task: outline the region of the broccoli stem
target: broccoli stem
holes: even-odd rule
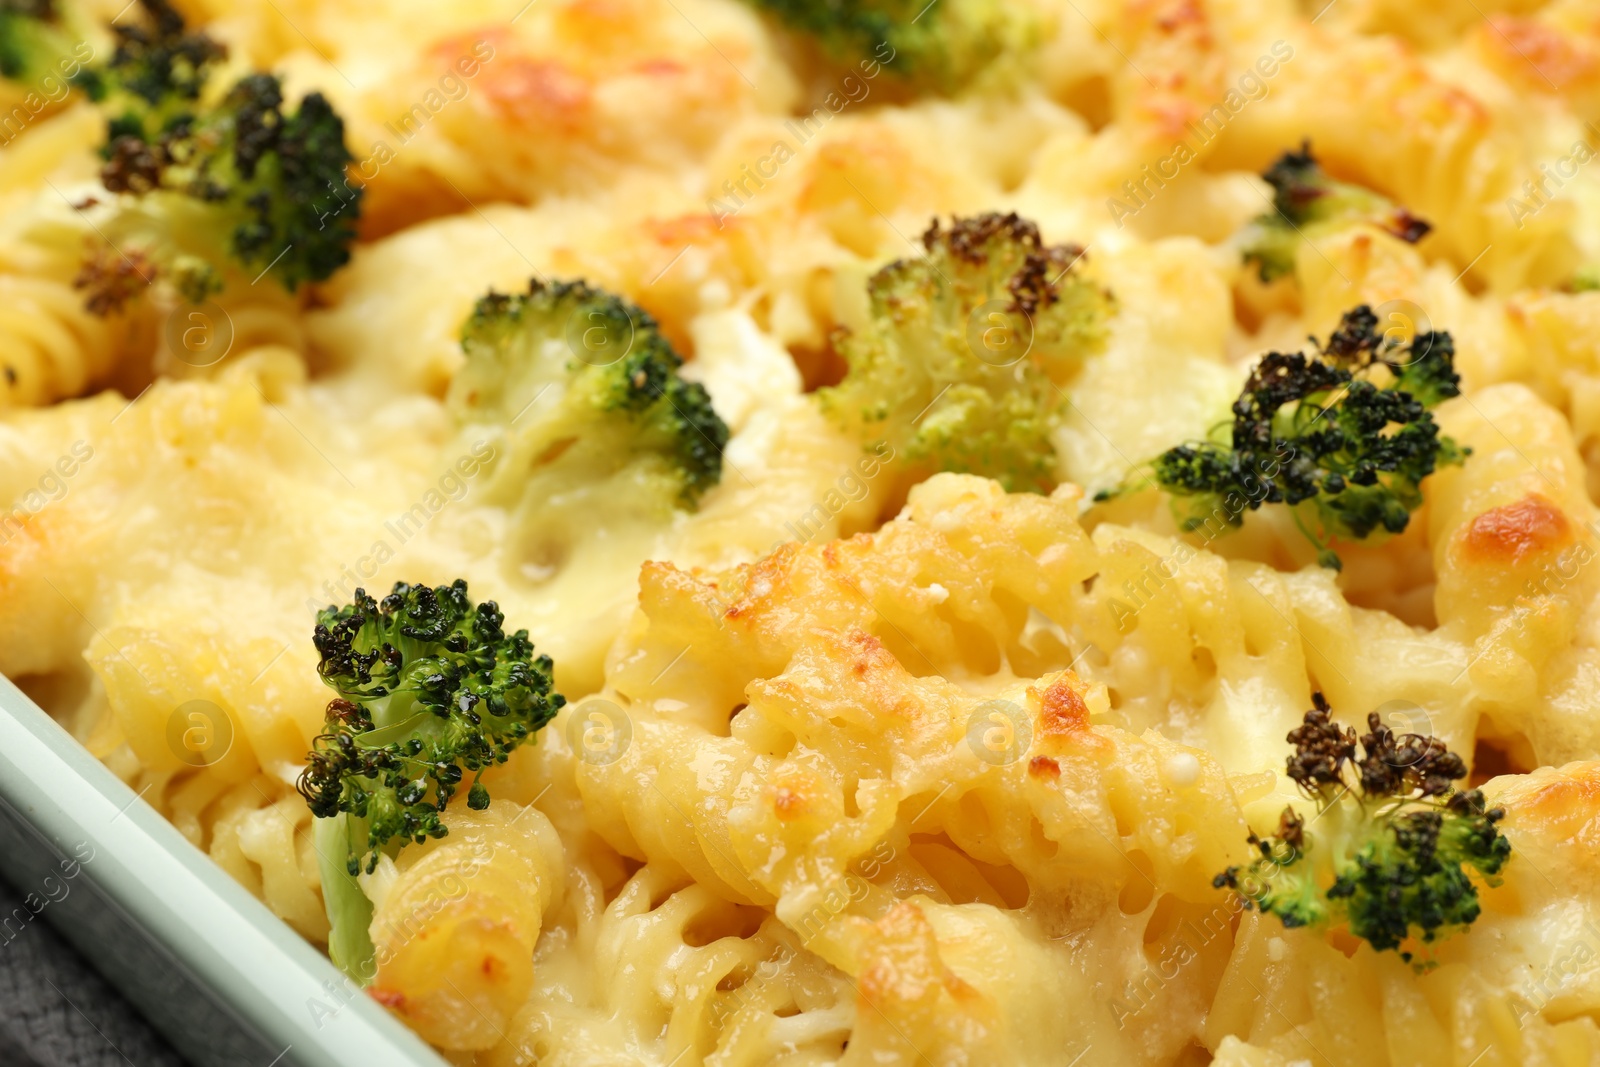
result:
[[[375,949],[369,933],[374,911],[373,904],[362,890],[356,877],[347,872],[347,857],[354,853],[354,844],[366,848],[367,833],[364,827],[351,826],[354,816],[342,813],[332,818],[314,818],[313,842],[318,854],[325,908],[330,924],[328,950],[331,961],[354,980],[364,986],[371,982],[375,974]]]
[[[1342,570],[1342,560],[1332,549],[1325,538],[1319,533],[1312,530],[1303,519],[1300,506],[1289,508],[1292,520],[1298,529],[1315,548],[1317,553],[1317,561],[1320,566],[1336,571]]]

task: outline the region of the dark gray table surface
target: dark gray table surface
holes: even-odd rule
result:
[[[0,925],[0,1067],[184,1067],[184,1062],[98,974],[40,918],[32,918],[24,903],[24,895],[0,878],[0,918],[13,917],[9,925]]]

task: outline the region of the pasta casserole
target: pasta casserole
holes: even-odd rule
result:
[[[366,995],[460,1066],[1057,1065],[1501,1067],[1600,1063],[1600,172],[1600,15],[1595,0],[385,0],[0,0],[0,669],[188,839],[344,972],[347,987],[305,1006],[315,1021]]]

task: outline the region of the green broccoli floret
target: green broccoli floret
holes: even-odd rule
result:
[[[824,51],[836,59],[864,62],[875,61],[901,75],[948,93],[965,85],[1002,56],[1014,55],[1031,47],[1040,36],[1035,18],[1028,9],[996,0],[871,0],[865,3],[843,3],[838,0],[751,0],[755,7],[770,12],[790,28],[815,36]]]
[[[182,16],[164,0],[139,0],[147,25],[136,21],[111,24],[115,48],[107,65],[90,68],[78,81],[108,117],[108,143],[101,153],[110,156],[119,137],[130,136],[154,146],[172,125],[193,120],[214,68],[226,58],[227,48],[201,31],[189,31]]]
[[[1460,392],[1452,337],[1446,332],[1423,332],[1408,340],[1380,335],[1375,314],[1364,304],[1347,313],[1318,355],[1270,352],[1255,366],[1232,410],[1233,420],[1218,427],[1228,438],[1179,445],[1161,454],[1141,473],[1094,497],[1100,502],[1152,482],[1173,495],[1181,529],[1188,532],[1203,528],[1211,535],[1242,525],[1244,512],[1273,502],[1291,506],[1297,525],[1316,546],[1320,564],[1339,570],[1340,559],[1327,543],[1331,537],[1360,541],[1379,531],[1400,533],[1423,500],[1419,484],[1439,466],[1462,464],[1471,452],[1440,432],[1429,409]]]
[[[835,341],[849,368],[843,382],[818,394],[825,411],[869,447],[885,443],[913,467],[980,474],[996,479],[1012,491],[1047,491],[1055,484],[1056,458],[1051,436],[1066,404],[1060,385],[1104,340],[1113,304],[1110,294],[1085,278],[1078,267],[1080,248],[1044,245],[1036,225],[1015,215],[988,214],[954,221],[944,230],[936,219],[924,236],[926,257],[892,263],[873,275],[868,284],[872,325],[859,333],[841,333]]]
[[[91,92],[110,115],[102,180],[109,191],[139,195],[178,194],[206,204],[205,227],[227,234],[227,253],[250,273],[269,270],[291,293],[303,282],[324,280],[348,260],[361,191],[349,188],[348,200],[337,195],[352,157],[345,144],[343,122],[320,92],[308,94],[293,111],[285,109],[280,80],[269,74],[247,74],[217,99],[210,98],[209,71],[225,50],[203,34],[186,32],[181,18],[162,0],[142,0],[152,26],[117,26],[118,49]],[[186,234],[176,234],[172,242],[179,247],[192,243]]]
[[[1245,904],[1278,916],[1285,927],[1324,927],[1342,923],[1377,950],[1400,949],[1417,939],[1425,944],[1473,922],[1479,915],[1478,891],[1469,869],[1494,886],[1511,853],[1511,843],[1497,828],[1504,809],[1487,809],[1480,790],[1458,791],[1452,783],[1468,775],[1464,762],[1435,737],[1413,734],[1395,735],[1374,712],[1368,716],[1368,732],[1358,739],[1355,730],[1331,723],[1328,702],[1317,692],[1313,708],[1287,739],[1296,749],[1287,761],[1287,773],[1317,806],[1317,815],[1309,824],[1290,807],[1283,812],[1277,833],[1265,839],[1249,835],[1260,856],[1246,867],[1229,867],[1213,883],[1239,892]],[[1415,954],[1407,947],[1399,954],[1409,963]]]
[[[704,492],[719,482],[728,429],[713,409],[705,388],[680,377],[681,360],[650,315],[627,301],[578,281],[547,284],[534,278],[524,295],[488,294],[478,302],[461,333],[466,362],[452,381],[448,401],[465,424],[492,423],[512,453],[501,462],[501,484],[517,496],[541,501],[568,500],[607,484],[637,507],[668,515],[674,506],[693,506]]]
[[[48,71],[48,64],[44,70],[38,69],[38,60],[59,49],[58,19],[53,0],[0,0],[0,76],[19,82],[34,81]]]
[[[89,197],[82,207],[103,247],[92,247],[76,284],[87,291],[86,306],[98,315],[116,311],[155,282],[165,282],[189,303],[199,303],[222,290],[229,275],[252,281],[269,272],[288,291],[328,277],[348,260],[362,192],[345,181],[345,170],[352,157],[345,144],[343,122],[320,93],[309,94],[293,109],[286,107],[277,77],[251,73],[227,88],[215,78],[227,50],[202,32],[191,31],[167,0],[138,0],[144,17],[111,25],[116,47],[105,64],[82,68],[72,79],[107,116],[101,180],[117,200],[106,206]],[[41,64],[59,66],[67,35],[51,3],[0,0],[0,61],[23,73]]]
[[[1297,252],[1302,242],[1361,221],[1370,223],[1409,243],[1417,243],[1432,229],[1431,225],[1371,189],[1330,178],[1313,157],[1308,140],[1298,152],[1286,152],[1261,175],[1273,187],[1273,212],[1256,218],[1243,235],[1245,263],[1256,263],[1261,281],[1269,282],[1294,272]]]
[[[297,786],[318,821],[315,832],[330,923],[330,955],[350,976],[370,981],[373,950],[368,934],[372,909],[353,876],[376,868],[380,855],[394,855],[404,844],[447,835],[440,817],[467,772],[475,774],[466,803],[480,811],[490,804],[481,771],[500,762],[553,718],[566,701],[552,686],[552,663],[548,656],[535,656],[526,629],[507,635],[501,612],[493,601],[472,605],[465,580],[434,588],[398,583],[380,603],[358,588],[353,604],[320,612],[314,633],[321,678],[340,695],[328,705],[324,734],[317,737]]]
[[[1600,290],[1600,267],[1589,266],[1579,269],[1575,274],[1570,287],[1573,292],[1588,292]]]
[[[87,44],[53,0],[0,0],[0,76],[31,89],[50,88],[68,72],[79,72],[80,60],[88,53]]]

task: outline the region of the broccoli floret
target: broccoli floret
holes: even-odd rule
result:
[[[669,511],[676,505],[692,507],[704,492],[719,482],[728,432],[703,386],[680,377],[682,361],[648,312],[581,281],[546,283],[533,279],[526,294],[506,295],[492,292],[480,300],[462,330],[462,345],[466,360],[451,383],[449,402],[464,423],[494,423],[512,452],[501,468],[513,492],[546,501],[618,478],[633,482],[640,506]]]
[[[1430,408],[1460,392],[1452,338],[1447,332],[1423,332],[1408,340],[1380,335],[1375,314],[1364,304],[1348,312],[1319,354],[1269,352],[1255,367],[1233,407],[1229,438],[1183,444],[1167,450],[1120,486],[1095,494],[1098,502],[1153,482],[1171,495],[1183,531],[1205,528],[1211,534],[1242,525],[1244,512],[1273,502],[1291,506],[1297,525],[1316,546],[1320,564],[1339,570],[1340,559],[1327,543],[1331,537],[1360,541],[1377,532],[1400,533],[1423,500],[1419,484],[1439,466],[1462,464],[1471,451],[1440,433]]]
[[[216,101],[202,102],[209,65],[223,52],[203,34],[184,34],[181,19],[156,0],[144,0],[154,10],[155,30],[118,27],[119,45],[99,88],[110,118],[102,179],[109,191],[143,196],[159,192],[186,196],[207,205],[207,227],[227,233],[227,253],[249,272],[269,271],[292,293],[301,283],[324,280],[348,260],[361,191],[352,187],[346,200],[337,195],[352,157],[345,144],[343,122],[320,92],[308,94],[293,111],[286,108],[279,79],[261,72],[243,77]],[[190,242],[180,235],[173,242],[180,247]]]
[[[49,72],[75,70],[70,80],[100,106],[109,119],[110,136],[104,154],[119,135],[133,135],[153,144],[170,125],[195,112],[212,69],[226,57],[226,48],[202,32],[187,30],[183,17],[165,0],[137,0],[146,21],[113,22],[108,30],[115,43],[110,60],[103,64],[86,68],[70,60],[88,49],[81,25],[53,0],[0,0],[0,76],[24,83],[37,83]]]
[[[1600,290],[1600,267],[1589,266],[1579,269],[1575,274],[1570,287],[1573,292],[1588,292]]]
[[[935,89],[951,92],[970,82],[999,58],[1031,48],[1039,36],[1036,21],[1028,9],[996,0],[941,0],[933,5],[924,0],[871,0],[865,3],[842,3],[837,0],[750,0],[757,8],[770,12],[790,28],[812,35],[832,58],[858,62],[877,61],[890,70]]]
[[[868,284],[872,325],[858,333],[841,333],[835,341],[849,368],[841,383],[820,391],[820,402],[834,420],[869,446],[886,443],[911,466],[984,475],[1000,481],[1009,491],[1048,491],[1055,482],[1056,458],[1051,438],[1066,402],[1058,385],[1103,343],[1113,303],[1109,293],[1085,279],[1078,266],[1082,251],[1072,246],[1045,246],[1035,225],[1015,215],[988,214],[954,221],[944,230],[936,219],[923,238],[927,256],[893,263],[873,275]]]
[[[320,612],[314,633],[321,677],[339,694],[328,706],[324,733],[316,738],[297,786],[317,819],[317,837],[330,922],[330,955],[351,976],[368,980],[373,949],[367,934],[372,910],[353,877],[406,844],[447,835],[440,817],[467,772],[475,774],[466,799],[470,808],[484,809],[491,799],[481,779],[483,769],[507,760],[509,753],[552,719],[566,700],[552,688],[552,663],[548,656],[535,656],[526,629],[507,634],[501,612],[493,601],[472,605],[465,580],[436,588],[398,583],[380,603],[358,588],[352,604]]]
[[[1403,960],[1413,961],[1412,942],[1430,943],[1453,930],[1469,926],[1479,915],[1478,891],[1469,869],[1494,886],[1511,853],[1511,842],[1496,828],[1505,811],[1488,808],[1479,790],[1458,791],[1452,782],[1467,776],[1466,764],[1435,737],[1413,734],[1395,735],[1374,712],[1368,716],[1368,732],[1358,739],[1355,730],[1330,722],[1330,707],[1318,692],[1312,709],[1286,739],[1296,748],[1287,761],[1287,773],[1318,809],[1310,824],[1290,807],[1283,812],[1276,835],[1248,838],[1261,855],[1247,867],[1230,867],[1215,878],[1215,886],[1235,889],[1246,904],[1278,916],[1286,927],[1323,927],[1342,923],[1377,950],[1400,949]]]
[[[1316,161],[1306,141],[1299,152],[1286,152],[1261,175],[1273,189],[1273,212],[1256,218],[1245,232],[1243,259],[1257,265],[1260,279],[1266,283],[1294,272],[1297,252],[1303,241],[1358,222],[1368,222],[1411,244],[1418,242],[1432,229],[1430,224],[1366,187],[1331,179]]]
[[[226,48],[203,32],[189,30],[182,16],[164,0],[139,0],[146,22],[131,21],[111,24],[116,46],[107,65],[90,69],[80,80],[91,99],[100,104],[109,121],[108,143],[103,153],[109,155],[119,137],[130,136],[154,145],[171,125],[193,118],[214,67],[227,57]]]
[[[30,82],[45,73],[37,69],[38,60],[53,51],[60,42],[55,39],[57,16],[53,0],[0,0],[0,76],[19,82]]]
[[[0,0],[0,76],[31,89],[52,86],[52,79],[61,78],[64,72],[77,70],[80,64],[74,60],[86,44],[53,0]]]
[[[78,280],[91,312],[109,314],[157,281],[167,283],[186,301],[196,304],[221,291],[230,272],[251,280],[270,272],[287,291],[328,277],[348,260],[362,192],[344,181],[352,157],[345,144],[343,122],[320,93],[308,94],[291,110],[276,76],[257,72],[225,88],[214,77],[227,51],[203,32],[191,31],[167,0],[139,0],[144,18],[111,25],[116,47],[106,64],[80,69],[73,79],[107,116],[101,180],[118,201],[88,216],[96,235],[117,252],[121,267],[108,266],[102,249],[91,250]],[[0,70],[61,63],[59,54],[70,36],[59,26],[53,6],[36,0],[0,0],[0,59]]]

